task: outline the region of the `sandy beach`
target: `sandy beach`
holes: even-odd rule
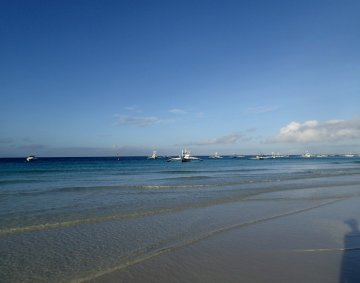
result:
[[[158,255],[123,267],[93,279],[89,282],[255,282],[312,282],[321,283],[338,282],[343,283],[360,282],[360,233],[358,229],[358,221],[360,221],[360,199],[356,192],[357,186],[342,189],[337,187],[333,192],[342,192],[343,196],[338,196],[324,200],[309,200],[296,203],[288,198],[282,202],[278,201],[277,205],[285,208],[282,212],[270,213],[249,223],[245,221],[237,226],[230,227],[206,236],[196,241],[164,250]],[[271,198],[280,197],[275,193],[264,196],[264,202],[271,202]],[[287,206],[291,201],[293,205]]]

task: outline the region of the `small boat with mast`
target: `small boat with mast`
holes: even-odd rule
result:
[[[315,155],[312,154],[308,151],[305,152],[305,153],[300,156],[303,158],[311,158],[315,156]]]
[[[150,159],[154,160],[159,158],[158,154],[157,156],[157,151],[155,150],[153,151],[151,156],[148,156],[148,159]]]
[[[29,155],[26,159],[27,162],[29,162],[33,161],[37,159],[35,156],[36,155]]]
[[[214,155],[213,155],[208,158],[215,159],[222,159],[223,157],[222,156],[217,153],[219,152],[215,152]]]
[[[197,157],[192,156],[190,151],[186,148],[182,150],[181,155],[177,156],[179,157],[174,157],[167,160],[170,161],[175,161],[188,162],[192,161],[197,160],[201,161],[201,159]]]

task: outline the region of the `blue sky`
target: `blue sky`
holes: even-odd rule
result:
[[[360,2],[355,0],[299,1],[91,1],[5,1],[0,3],[0,157],[35,155],[44,156],[78,156],[119,155],[148,155],[155,149],[161,154],[178,154],[183,146],[188,146],[194,154],[211,154],[216,151],[222,154],[253,154],[264,152],[302,153],[306,150],[321,153],[333,153],[360,152],[360,16]]]

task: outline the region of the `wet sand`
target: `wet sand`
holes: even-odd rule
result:
[[[278,282],[351,283],[360,282],[360,233],[357,226],[360,221],[360,197],[356,194],[342,198],[338,198],[316,205],[307,208],[294,210],[277,217],[268,217],[261,220],[220,231],[203,239],[184,245],[164,250],[157,255],[141,261],[124,266],[115,271],[104,274],[93,279],[88,282],[221,282]]]

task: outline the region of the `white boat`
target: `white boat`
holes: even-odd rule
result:
[[[246,156],[242,155],[238,155],[234,154],[230,157],[233,158],[243,158]]]
[[[177,157],[171,157],[167,160],[168,162],[173,161],[181,161],[181,156],[180,155]]]
[[[262,160],[274,158],[270,155],[265,155],[262,153],[256,155],[255,156],[250,158],[250,159],[255,160]]]
[[[148,157],[148,159],[158,159],[159,158],[157,154],[157,151],[154,150],[151,156]]]
[[[284,155],[279,152],[272,152],[271,154],[271,158],[275,159],[276,158],[287,158],[290,156],[288,155]]]
[[[250,159],[255,160],[263,160],[268,158],[266,156],[262,154],[257,154],[259,155],[255,155],[255,156],[250,158]]]
[[[325,158],[329,157],[329,155],[325,154],[319,154],[315,156],[318,158]]]
[[[178,156],[180,157],[174,157],[167,160],[169,161],[176,161],[187,162],[195,160],[201,160],[201,159],[197,157],[191,156],[191,152],[185,148],[186,149],[182,150],[181,155]]]
[[[312,153],[311,155],[308,151],[304,153],[301,157],[305,158],[309,158],[313,157]]]
[[[213,155],[208,158],[215,159],[220,159],[224,158],[217,153],[219,152],[215,152],[214,155]]]
[[[194,160],[201,160],[200,158],[192,156],[190,151],[189,150],[185,148],[186,149],[182,150],[181,159],[182,162],[186,162]]]
[[[349,153],[350,154],[345,154],[342,156],[350,158],[355,157],[355,154]]]
[[[29,155],[26,159],[27,162],[29,162],[33,161],[37,159],[34,155]]]
[[[258,154],[260,155],[256,155],[255,158],[252,159],[258,160],[262,160],[272,158],[271,156],[266,156],[262,154]]]

